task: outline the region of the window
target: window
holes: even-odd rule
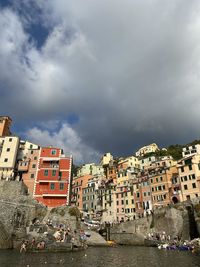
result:
[[[12,138],[9,138],[9,142],[12,142]]]
[[[195,174],[192,174],[192,179],[195,179]]]
[[[132,198],[131,203],[134,204],[134,199],[133,200]]]
[[[6,158],[5,157],[4,162],[8,162],[8,158]]]
[[[156,182],[158,182],[158,178],[156,178]]]
[[[51,154],[54,155],[56,155],[56,150],[51,150]]]
[[[34,174],[31,174],[30,178],[34,178]]]
[[[50,183],[50,189],[53,190],[55,189],[55,184],[54,183]]]
[[[36,168],[36,164],[34,164],[33,163],[32,168]]]
[[[188,165],[190,171],[191,169],[192,171],[192,165]]]
[[[163,181],[163,177],[160,177],[160,181]]]
[[[64,188],[64,183],[60,183],[60,190],[63,190]]]
[[[52,176],[56,176],[56,170],[52,170]]]
[[[124,204],[124,200],[121,200],[121,204],[123,205]]]
[[[184,185],[184,190],[187,190],[188,189],[187,185]]]
[[[128,200],[126,200],[126,205],[128,205]]]
[[[163,185],[163,190],[165,190],[165,185]]]
[[[181,167],[181,172],[184,172],[184,167]]]
[[[31,150],[31,154],[33,154],[33,150]]]
[[[37,157],[35,155],[34,160],[37,160]]]
[[[44,176],[48,176],[48,170],[44,170]]]
[[[34,148],[33,147],[32,143],[30,146],[30,149]]]
[[[116,205],[119,205],[119,201],[116,201]]]
[[[192,188],[196,188],[196,183],[192,183]]]
[[[6,151],[9,152],[10,150],[10,148],[7,148]]]

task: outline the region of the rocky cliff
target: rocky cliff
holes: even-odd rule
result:
[[[27,189],[23,183],[24,182],[10,181],[0,181],[0,249],[4,249],[9,248],[18,247],[22,240],[28,237],[32,237],[33,236],[37,238],[45,231],[44,226],[47,220],[51,220],[54,225],[58,225],[63,224],[67,225],[74,231],[78,227],[76,217],[69,214],[69,207],[65,206],[57,207],[59,208],[49,209],[45,206],[39,203],[31,197],[27,195]],[[33,225],[37,220],[39,226],[34,229]]]
[[[177,237],[177,236],[183,240],[190,240],[200,236],[200,198],[196,198],[195,200],[187,202],[188,201],[174,205],[169,206],[162,208],[156,209],[153,214],[147,217],[136,220],[118,224],[113,226],[111,229],[111,239],[120,244],[137,245],[144,245],[144,240],[148,233],[160,233],[164,232],[172,237]]]

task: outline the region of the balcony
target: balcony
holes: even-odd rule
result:
[[[58,163],[60,158],[58,157],[46,157],[41,159],[43,160],[41,161],[46,162],[52,162],[50,161],[54,162],[57,161]]]
[[[59,164],[55,164],[51,163],[51,164],[46,163],[48,164],[43,163],[40,165],[40,169],[54,169],[58,170],[59,168]]]
[[[18,171],[23,172],[27,172],[29,168],[29,160],[25,160],[27,161],[19,161],[18,166]]]
[[[46,192],[41,195],[44,197],[53,197],[66,198],[67,197],[66,193],[60,194],[56,193],[58,194],[54,193],[50,193]]]

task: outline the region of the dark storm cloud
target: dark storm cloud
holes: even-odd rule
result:
[[[20,17],[18,12],[5,9],[1,11],[0,24],[0,54],[1,58],[0,65],[1,97],[3,101],[0,108],[1,113],[13,113],[17,121],[23,121],[28,123],[30,117],[39,126],[27,130],[29,137],[33,138],[32,132],[37,132],[38,138],[34,137],[34,141],[57,140],[55,144],[61,144],[77,155],[78,160],[96,160],[100,153],[111,151],[116,155],[131,154],[140,146],[156,141],[161,147],[174,143],[184,143],[199,137],[200,127],[198,121],[200,92],[199,88],[200,82],[199,72],[200,54],[199,40],[200,24],[199,14],[200,8],[200,1],[132,1],[128,0],[120,1],[70,1],[67,5],[65,0],[51,1],[45,1],[39,0],[38,5],[43,14],[39,14],[38,20],[50,29],[49,34],[43,45],[39,50],[34,42],[30,43],[30,30],[27,34],[25,21]],[[40,128],[39,123],[47,124],[59,119],[63,125],[59,130],[55,127],[54,132]],[[78,120],[72,125],[65,123],[70,114],[76,114]],[[72,135],[70,146],[65,137],[65,132]],[[29,9],[31,1],[27,1]]]

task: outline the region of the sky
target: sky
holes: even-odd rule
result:
[[[161,147],[165,147],[171,144],[184,144],[200,137],[200,0],[103,0],[99,1],[89,0],[47,0],[0,0],[0,114],[10,116],[13,120],[12,131],[23,138],[44,146],[51,145],[63,148],[66,154],[73,154],[75,163],[98,162],[102,154],[110,152],[115,156],[122,156],[133,155],[137,149],[154,141]]]

